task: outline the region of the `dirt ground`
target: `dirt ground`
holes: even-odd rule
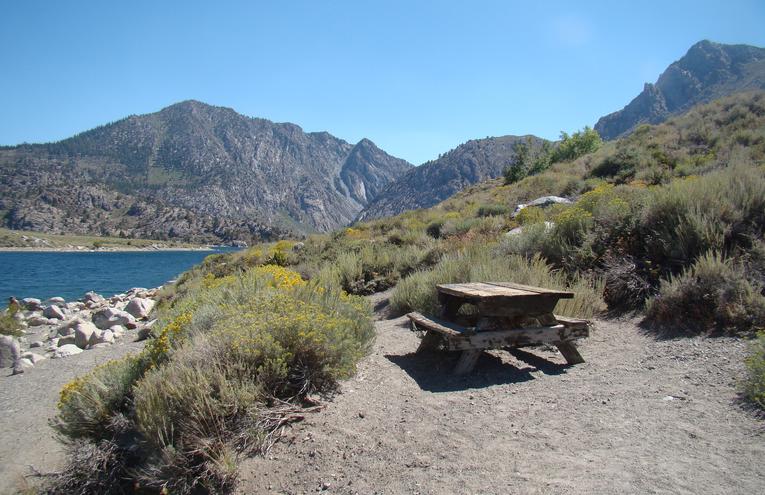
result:
[[[472,375],[460,378],[449,374],[455,360],[439,354],[413,355],[419,340],[408,329],[406,318],[377,321],[378,336],[373,354],[362,362],[356,377],[342,384],[341,391],[324,409],[292,427],[266,457],[247,459],[241,466],[242,481],[238,493],[280,493],[437,494],[446,493],[527,494],[638,493],[706,494],[761,493],[765,490],[765,423],[739,404],[735,385],[742,377],[746,342],[730,338],[687,338],[660,341],[638,329],[637,320],[598,321],[590,337],[578,346],[587,363],[569,367],[555,350],[484,353]]]
[[[58,359],[45,359],[21,375],[11,376],[11,368],[0,369],[0,494],[12,494],[38,482],[39,478],[24,478],[36,470],[42,473],[48,473],[62,469],[64,459],[64,449],[56,439],[48,423],[55,415],[60,390],[67,382],[106,361],[139,351],[143,348],[144,342],[131,342],[126,339],[107,348],[92,349],[70,357]]]
[[[361,362],[358,375],[341,385],[341,393],[325,403],[325,408],[289,428],[267,456],[248,459],[241,464],[240,494],[266,493],[419,494],[453,493],[606,494],[616,493],[751,494],[765,491],[765,423],[738,403],[736,385],[742,377],[746,342],[731,338],[658,340],[640,331],[637,320],[597,321],[591,336],[578,346],[587,363],[569,367],[555,350],[484,353],[473,373],[461,378],[450,374],[455,358],[436,353],[413,355],[419,341],[402,318],[377,321],[377,339],[372,355]],[[100,363],[140,349],[140,342],[92,350],[63,360],[43,361],[22,376],[11,376],[7,369],[0,375],[0,495],[22,489],[30,465],[43,472],[61,469],[63,451],[47,425],[53,414],[61,385]],[[372,301],[384,305],[384,294]]]

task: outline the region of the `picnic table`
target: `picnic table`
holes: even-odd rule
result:
[[[568,364],[573,365],[585,362],[575,346],[575,340],[589,336],[589,325],[587,321],[557,316],[553,312],[558,300],[575,297],[573,293],[506,282],[481,282],[437,285],[442,311],[441,318],[428,317],[416,312],[408,314],[413,330],[425,332],[418,351],[434,348],[461,352],[455,371],[456,375],[470,373],[483,350],[515,348],[547,344],[556,346]],[[472,311],[459,311],[466,304],[473,305]]]

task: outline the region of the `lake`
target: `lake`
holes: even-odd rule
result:
[[[232,252],[235,248],[222,248],[209,251],[141,251],[119,252],[0,252],[0,308],[4,308],[10,295],[18,298],[31,297],[45,299],[55,296],[64,297],[67,301],[81,298],[87,291],[94,291],[105,296],[125,292],[133,287],[151,288],[162,285],[200,262],[211,253]]]

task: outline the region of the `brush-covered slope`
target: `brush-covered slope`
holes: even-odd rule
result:
[[[515,155],[514,145],[519,142],[529,142],[534,147],[539,147],[545,141],[534,136],[503,136],[468,141],[438,158],[413,169],[385,187],[381,193],[359,215],[358,220],[367,220],[395,215],[404,211],[432,206],[470,185],[500,176]]]
[[[288,231],[326,231],[349,223],[385,185],[411,168],[409,163],[386,154],[366,138],[354,146],[325,132],[307,133],[296,125],[246,117],[229,108],[215,107],[195,101],[185,101],[148,115],[132,116],[52,144],[18,146],[0,150],[0,207],[6,227],[57,232],[100,233],[155,237],[163,233],[171,237],[268,237]]]
[[[729,45],[714,43],[706,40],[693,45],[683,57],[669,66],[661,75],[655,84],[647,83],[640,94],[621,110],[603,117],[596,123],[595,128],[604,139],[613,139],[630,132],[638,125],[643,123],[656,124],[664,121],[670,116],[687,110],[695,105],[740,91],[759,89],[765,89],[765,49],[747,45]]]

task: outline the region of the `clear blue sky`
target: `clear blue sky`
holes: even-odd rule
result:
[[[152,112],[189,98],[231,107],[246,115],[296,123],[308,131],[324,130],[353,143],[366,136],[390,153],[419,164],[471,138],[529,133],[548,138],[595,123],[598,117],[622,107],[694,43],[702,39],[765,46],[765,1],[532,2],[396,1],[303,2],[227,1],[47,1],[25,0],[0,3],[0,144],[51,141],[133,114]]]

